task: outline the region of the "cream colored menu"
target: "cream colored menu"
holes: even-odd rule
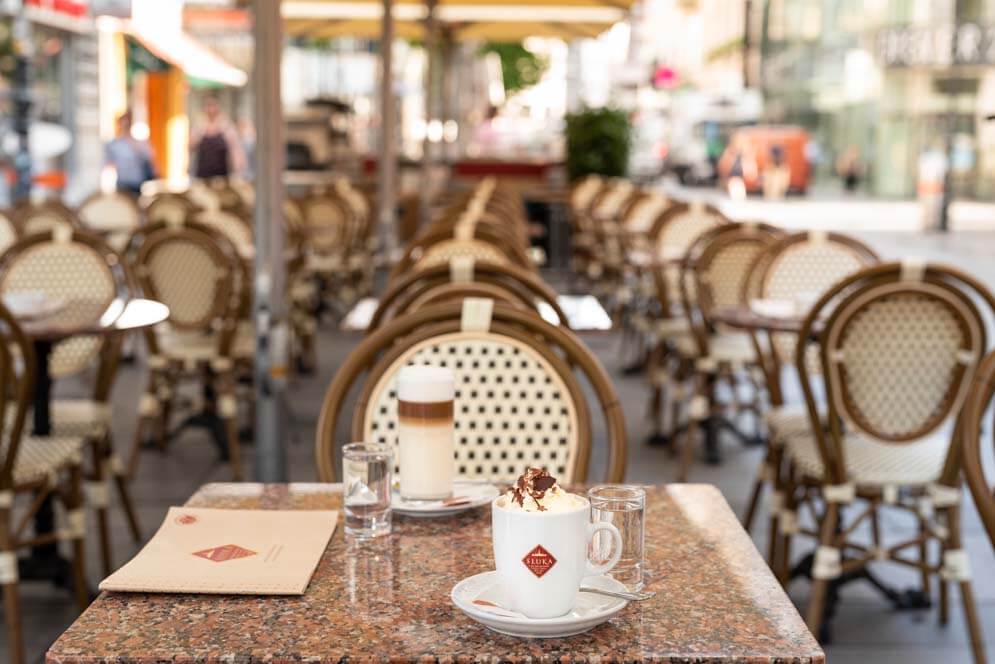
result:
[[[99,587],[104,591],[276,595],[299,595],[303,594],[335,528],[338,513],[334,511],[239,510],[171,507],[161,528],[136,557],[103,581]]]

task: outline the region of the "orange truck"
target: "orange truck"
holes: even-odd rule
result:
[[[773,163],[775,151],[780,151],[783,161],[789,170],[788,191],[795,193],[804,193],[809,185],[811,167],[808,160],[807,151],[810,135],[802,128],[794,126],[758,125],[738,129],[732,134],[718,165],[718,175],[724,181],[728,179],[739,154],[742,167],[742,175],[747,192],[752,193],[760,193],[763,189],[763,174]]]

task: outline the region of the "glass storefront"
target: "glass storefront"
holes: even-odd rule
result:
[[[920,159],[931,151],[948,151],[955,197],[995,199],[995,121],[987,119],[995,113],[995,0],[767,0],[754,10],[763,12],[761,85],[766,97],[766,121],[802,125],[812,133],[818,186],[829,187],[836,181],[835,162],[846,150],[858,150],[864,173],[861,189],[872,196],[906,198],[915,195]]]

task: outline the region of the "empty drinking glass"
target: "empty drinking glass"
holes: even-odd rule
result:
[[[588,496],[591,506],[591,517],[593,522],[607,522],[613,524],[619,531],[622,541],[622,552],[620,560],[608,575],[622,583],[630,590],[640,590],[643,586],[644,521],[646,494],[642,487],[630,485],[600,485],[589,489]],[[603,533],[597,533],[592,543],[595,559],[605,559],[611,554],[612,540],[608,537],[602,537]]]
[[[385,445],[366,443],[353,443],[343,447],[343,470],[345,529],[347,535],[361,539],[367,539],[388,535],[391,531],[391,501],[392,449]]]

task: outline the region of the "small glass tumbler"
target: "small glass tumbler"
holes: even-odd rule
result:
[[[391,534],[391,511],[392,449],[385,445],[366,443],[352,443],[343,447],[343,470],[345,529],[346,535],[359,539],[370,539]]]
[[[640,590],[643,586],[644,521],[646,500],[646,493],[642,487],[630,485],[598,485],[588,491],[592,522],[605,522],[613,524],[618,530],[622,539],[622,552],[620,560],[608,575],[625,585],[630,590]],[[592,543],[595,559],[606,559],[611,552],[612,540],[601,533],[597,533]]]

